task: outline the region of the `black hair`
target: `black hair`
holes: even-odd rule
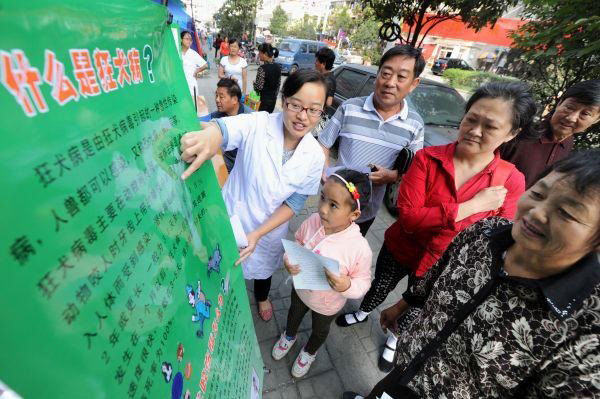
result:
[[[539,176],[538,180],[544,178],[552,172],[564,174],[566,178],[571,178],[576,192],[582,195],[586,195],[591,191],[597,191],[600,198],[600,149],[591,149],[587,150],[574,152],[565,158],[554,163]]]
[[[568,98],[572,98],[582,104],[595,106],[600,105],[600,79],[593,79],[576,83],[569,87],[563,94],[558,102],[559,104]]]
[[[403,56],[415,59],[414,72],[414,78],[419,77],[423,71],[425,67],[425,61],[422,55],[422,50],[409,45],[398,45],[391,48],[385,52],[380,61],[379,65],[379,69],[381,69],[387,61],[396,56]]]
[[[180,34],[180,39],[183,39],[186,34],[189,34],[192,39],[193,37],[194,36],[190,32],[186,30],[182,30],[182,32]]]
[[[228,40],[228,44],[230,45],[234,43],[237,43],[239,47],[239,44],[240,46],[238,39],[236,38],[231,38]]]
[[[596,202],[600,197],[600,149],[591,149],[587,150],[574,152],[565,158],[553,164],[538,176],[538,181],[553,172],[564,174],[564,178],[571,180],[572,186],[576,192],[583,196],[587,195],[591,192],[596,194]],[[600,243],[600,226],[596,226],[596,233],[594,241]]]
[[[258,47],[258,51],[262,53],[267,55],[270,58],[277,58],[279,54],[279,50],[268,43],[263,43]]]
[[[345,179],[349,183],[354,184],[360,196],[359,199],[362,210],[370,202],[371,192],[371,183],[368,175],[351,169],[340,169],[334,173]],[[348,200],[351,205],[351,210],[354,211],[359,207],[357,203],[348,191],[349,196]],[[341,185],[346,189],[345,183],[335,176],[330,176],[329,178]]]
[[[325,65],[325,69],[330,71],[333,67],[335,60],[336,56],[334,51],[327,47],[323,47],[317,51],[315,55],[316,59],[321,63]]]
[[[468,112],[472,105],[479,100],[489,98],[494,99],[498,98],[510,102],[512,106],[512,131],[519,129],[518,136],[530,136],[535,115],[537,111],[537,106],[531,92],[530,88],[527,84],[520,82],[492,82],[483,85],[478,88],[469,99],[465,107],[465,113]]]
[[[301,89],[304,84],[309,83],[316,83],[322,85],[325,90],[325,96],[327,91],[327,84],[323,75],[319,72],[313,69],[300,69],[295,72],[289,75],[285,81],[283,85],[281,90],[283,98],[287,98],[293,96]],[[326,99],[324,96],[324,101]]]
[[[230,97],[234,97],[234,96],[238,98],[238,100],[241,100],[242,95],[241,90],[237,82],[230,78],[223,78],[218,81],[217,86],[217,87],[221,87],[226,88],[228,93]]]

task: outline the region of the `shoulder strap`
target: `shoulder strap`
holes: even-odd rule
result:
[[[495,186],[504,185],[510,175],[513,171],[515,167],[512,163],[499,159],[498,164],[494,171],[492,172],[492,176],[490,186]]]

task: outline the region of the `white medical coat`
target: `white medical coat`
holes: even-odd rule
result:
[[[203,66],[207,64],[205,60],[193,49],[189,48],[184,55],[182,53],[182,60],[184,72],[189,89],[192,96],[194,95],[194,89],[196,89],[196,95],[199,95],[197,84],[197,80],[195,76],[195,72],[198,68]]]
[[[228,140],[223,146],[224,150],[238,149],[235,165],[222,191],[223,196],[229,215],[235,214],[239,217],[245,232],[250,233],[262,224],[294,193],[313,195],[319,191],[320,179],[324,164],[324,154],[316,139],[309,133],[302,138],[293,155],[286,163],[282,165],[284,139],[283,124],[283,117],[281,113],[254,112],[221,119],[228,131]],[[260,239],[253,254],[242,263],[245,279],[267,279],[281,266],[283,250],[281,239],[286,237],[289,223],[286,222]]]

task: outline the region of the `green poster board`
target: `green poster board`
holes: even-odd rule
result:
[[[213,170],[207,163],[185,183],[178,178],[185,166],[179,159],[179,136],[198,127],[192,103],[163,5],[144,0],[67,1],[37,0],[24,3],[11,0],[0,0],[0,116],[2,120],[0,162],[3,175],[0,205],[3,226],[0,238],[0,381],[25,398],[236,398],[260,398],[264,370],[250,314],[241,268],[233,267],[238,252]]]

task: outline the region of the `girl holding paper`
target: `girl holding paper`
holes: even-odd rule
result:
[[[330,175],[323,187],[319,204],[319,212],[312,215],[304,221],[295,235],[296,241],[300,244],[318,254],[339,262],[339,275],[334,274],[328,270],[324,270],[331,289],[322,291],[292,288],[291,303],[288,315],[286,329],[273,347],[272,355],[275,360],[280,360],[287,354],[295,342],[299,325],[307,312],[312,310],[312,331],[309,340],[301,350],[293,365],[291,373],[296,379],[304,376],[309,370],[318,349],[325,341],[328,335],[330,326],[348,298],[356,299],[362,297],[369,289],[371,282],[371,272],[372,252],[367,241],[362,235],[355,221],[360,215],[360,203],[368,204],[371,188],[368,175],[350,169],[342,169]],[[294,265],[284,254],[284,264],[291,276],[301,273],[302,265]]]

